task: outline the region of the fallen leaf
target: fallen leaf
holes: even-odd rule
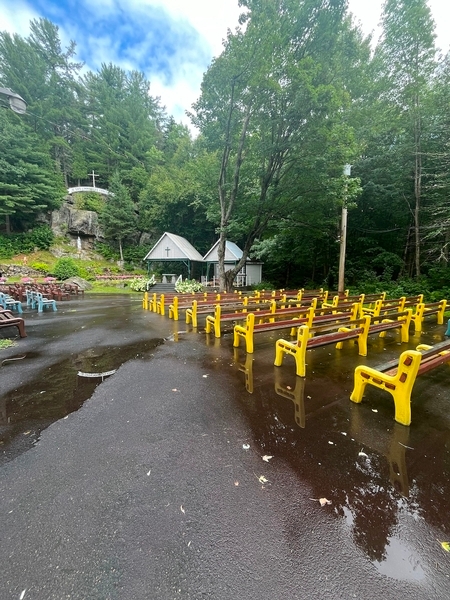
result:
[[[263,461],[268,462],[269,462],[270,459],[274,457],[269,455],[264,455],[262,458]]]
[[[239,486],[239,481],[235,481],[234,484],[236,487]]]
[[[264,477],[266,476],[262,475],[258,477],[259,482],[262,483],[266,483],[269,481]]]
[[[147,476],[150,476],[151,472],[151,469],[147,472]]]
[[[326,498],[321,498],[320,497],[319,502],[322,507],[328,504],[331,504],[331,501]]]
[[[185,510],[181,504],[180,509],[183,514],[185,514]]]
[[[248,450],[250,447],[250,445],[248,444],[243,444],[243,448],[244,450]]]
[[[442,547],[445,551],[450,552],[450,542],[440,542],[440,543]]]
[[[328,444],[333,445],[335,444],[331,441],[328,441]]]
[[[358,454],[358,456],[362,456],[363,457],[368,458],[368,455],[365,453],[361,451]]]
[[[286,386],[287,391],[288,390],[291,390],[292,389],[291,386],[287,385],[289,386]]]
[[[308,394],[307,399],[311,399],[311,395],[310,397]]]
[[[325,505],[330,504],[332,504],[332,502],[326,498],[320,498],[318,499],[310,498],[310,500],[319,502],[322,507]]]
[[[378,410],[376,409],[372,409],[372,412],[377,413],[378,413]]]
[[[179,391],[175,388],[174,388],[170,391],[177,392]]]

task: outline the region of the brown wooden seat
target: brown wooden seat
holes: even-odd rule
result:
[[[25,324],[24,319],[20,317],[16,317],[11,311],[7,310],[0,310],[0,328],[7,327],[15,326],[18,328],[19,332],[21,338],[27,337],[25,330]]]

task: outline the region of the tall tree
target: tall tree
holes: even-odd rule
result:
[[[340,177],[346,154],[352,151],[347,128],[340,123],[339,111],[346,95],[341,82],[334,84],[336,78],[328,64],[341,33],[346,7],[346,0],[243,0],[239,3],[246,11],[240,19],[246,27],[228,35],[222,54],[214,60],[204,77],[201,97],[194,106],[193,121],[207,141],[209,149],[219,153],[221,158],[218,176],[218,191],[220,210],[218,257],[220,286],[229,290],[236,274],[244,265],[254,241],[261,236],[270,223],[289,211],[286,201],[299,193],[289,193],[285,180],[300,169],[299,163],[318,168],[311,180],[331,171],[328,159],[314,161],[309,157],[307,148],[323,156],[333,140],[335,176]],[[243,242],[243,256],[234,269],[225,272],[224,260],[226,239],[232,233],[239,235]]]
[[[111,193],[100,216],[100,221],[103,228],[105,237],[118,243],[120,255],[120,260],[123,261],[123,243],[126,238],[136,231],[136,215],[135,208],[127,189],[122,183],[118,172],[115,172],[111,178],[109,189]]]
[[[76,54],[76,44],[71,40],[66,49],[62,48],[58,27],[45,18],[30,21],[30,35],[24,39],[17,35],[12,36],[7,32],[0,32],[0,80],[23,96],[28,103],[27,120],[42,137],[50,142],[51,151],[57,167],[63,174],[67,187],[71,158],[71,144],[74,140],[74,130],[81,125],[82,121],[80,97],[83,91],[78,78],[82,63],[73,61]]]
[[[414,236],[414,270],[417,277],[421,274],[421,212],[423,201],[423,170],[424,144],[426,125],[426,100],[429,93],[431,79],[436,67],[435,56],[436,56],[434,24],[427,0],[386,0],[383,6],[382,20],[383,36],[374,56],[374,64],[378,70],[380,96],[385,113],[390,113],[389,126],[395,128],[395,147],[402,164],[400,175],[402,182],[411,181],[410,192],[404,191],[412,216]]]
[[[6,232],[10,233],[12,225],[19,226],[31,221],[40,212],[56,208],[60,205],[65,191],[61,177],[55,170],[49,155],[48,150],[39,138],[24,125],[21,119],[10,111],[0,110],[0,214],[4,218]]]

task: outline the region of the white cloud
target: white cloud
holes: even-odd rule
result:
[[[222,49],[222,40],[226,38],[227,30],[229,29],[234,30],[238,23],[238,18],[242,10],[238,5],[238,0],[127,0],[126,4],[131,10],[133,6],[135,7],[141,7],[146,4],[160,7],[176,18],[182,17],[192,24],[192,25],[208,43],[211,49],[212,56],[218,55]]]
[[[27,36],[29,33],[29,24],[30,20],[39,18],[40,15],[33,9],[29,7],[28,3],[18,0],[19,1],[9,2],[0,1],[0,31],[6,31],[12,34],[16,33],[21,36]]]

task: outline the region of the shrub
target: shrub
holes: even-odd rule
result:
[[[23,233],[4,235],[0,235],[0,257],[5,258],[11,258],[17,254],[26,254],[31,252],[36,248],[43,250],[48,250],[50,247],[54,239],[54,235],[50,227],[43,225],[29,232]]]
[[[79,276],[79,270],[73,259],[69,258],[60,258],[56,263],[53,271],[53,275],[58,279],[63,280],[70,278],[68,277]]]
[[[95,192],[79,192],[75,194],[75,207],[80,210],[94,211],[95,212],[100,213],[103,209],[105,205],[105,201],[102,196]]]
[[[51,246],[54,240],[54,235],[52,229],[47,225],[42,225],[25,234],[25,237],[31,245],[30,251],[36,247],[41,250],[48,250]]]
[[[254,290],[258,290],[260,291],[265,290],[269,290],[271,291],[276,289],[274,285],[270,282],[264,281],[259,282],[261,283],[254,284],[250,287]]]
[[[179,293],[192,293],[199,292],[203,290],[203,285],[195,280],[185,279],[185,280],[177,282],[175,286],[175,290]]]
[[[156,282],[155,277],[153,274],[150,278],[144,277],[136,277],[130,280],[128,285],[132,289],[139,292],[148,291]]]
[[[41,262],[35,262],[31,264],[31,267],[35,270],[40,272],[45,273],[49,272],[49,266],[47,263]]]

